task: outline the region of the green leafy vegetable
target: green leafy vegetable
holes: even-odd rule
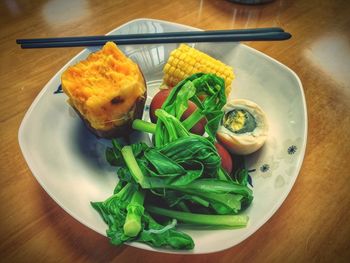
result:
[[[130,201],[135,189],[132,184],[126,184],[120,191],[109,198],[103,202],[91,202],[91,205],[98,211],[105,222],[108,226],[107,235],[110,239],[112,243],[117,245],[121,244],[131,238],[124,234],[123,227],[125,222],[127,205]]]
[[[144,212],[143,202],[144,200],[144,196],[143,192],[137,190],[137,186],[129,183],[118,192],[103,202],[91,202],[92,207],[96,209],[108,226],[107,235],[109,237],[112,244],[119,245],[128,241],[134,241],[146,243],[156,247],[170,247],[174,249],[191,249],[195,246],[190,236],[175,229],[176,222],[169,226],[164,226],[158,223],[148,214]]]
[[[133,128],[141,131],[153,133],[155,134],[155,145],[158,147],[174,140],[179,137],[179,130],[175,131],[180,127],[188,131],[198,122],[204,117],[207,119],[205,130],[208,135],[208,139],[213,142],[215,139],[216,132],[223,116],[222,107],[226,104],[225,87],[224,80],[221,78],[213,74],[209,74],[197,73],[180,82],[179,84],[174,87],[165,101],[162,107],[162,109],[170,115],[179,120],[188,107],[188,101],[190,100],[197,105],[197,110],[190,115],[187,119],[183,121],[183,125],[179,126],[167,121],[168,115],[166,119],[162,114],[158,115],[156,110],[156,114],[158,118],[156,127],[153,124],[138,120],[133,122]],[[199,98],[200,95],[205,97],[202,102]]]
[[[133,121],[133,129],[154,134],[154,148],[142,143],[137,143],[129,145],[123,145],[120,141],[112,140],[112,147],[106,148],[106,159],[111,165],[120,167],[117,171],[119,181],[114,191],[114,195],[103,202],[91,202],[92,206],[97,210],[108,226],[107,235],[113,244],[121,244],[125,242],[136,241],[145,243],[155,247],[170,247],[174,249],[192,249],[194,245],[192,238],[176,229],[177,222],[220,228],[225,227],[235,228],[247,226],[248,217],[240,213],[251,204],[253,197],[252,191],[248,186],[248,172],[243,166],[236,170],[231,178],[221,167],[221,159],[214,145],[216,132],[223,116],[222,107],[226,102],[224,81],[215,75],[198,73],[191,76],[174,87],[161,108],[155,111],[157,118],[157,125],[140,120]],[[188,131],[204,116],[207,121],[205,128],[207,137],[198,136]],[[197,105],[197,109],[184,121],[180,121],[181,117],[188,107],[189,100]],[[200,100],[199,96],[204,96],[204,100]]]

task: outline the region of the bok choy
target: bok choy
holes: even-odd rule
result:
[[[186,79],[175,86],[161,108],[155,112],[158,118],[156,124],[149,123],[142,120],[135,120],[133,124],[134,129],[154,134],[154,146],[149,146],[142,142],[129,145],[123,145],[117,140],[112,139],[112,146],[106,149],[106,159],[112,165],[118,167],[117,173],[119,181],[112,196],[103,202],[91,202],[92,206],[97,210],[108,226],[107,235],[113,244],[120,244],[133,241],[142,242],[157,247],[169,247],[175,249],[191,249],[195,246],[192,238],[186,234],[176,229],[177,223],[181,223],[219,227],[227,227],[234,228],[247,226],[248,217],[240,213],[249,206],[253,199],[253,194],[248,185],[248,173],[244,168],[230,176],[221,167],[221,159],[214,145],[216,132],[223,114],[222,108],[226,101],[223,80],[215,75],[198,73]],[[208,120],[205,128],[207,137],[196,135],[189,132],[192,126],[204,117]],[[187,109],[189,99],[197,105],[197,110],[184,121],[180,121],[182,115]]]

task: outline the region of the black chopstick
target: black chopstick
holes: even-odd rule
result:
[[[223,30],[194,31],[171,32],[157,33],[152,33],[116,35],[110,35],[88,36],[69,37],[49,38],[44,38],[22,39],[17,39],[16,42],[18,44],[41,43],[62,42],[90,41],[95,40],[113,40],[115,41],[121,39],[151,38],[179,36],[189,36],[212,35],[237,34],[263,33],[274,32],[284,32],[283,28],[275,27],[269,27],[267,28],[257,28],[245,29]]]
[[[146,35],[142,34],[139,38],[134,35],[124,35],[104,36],[94,39],[85,39],[88,37],[82,37],[59,40],[49,39],[48,42],[43,41],[29,42],[31,41],[18,40],[22,48],[44,48],[67,47],[94,46],[99,46],[103,45],[108,41],[114,41],[117,45],[136,44],[148,44],[171,43],[179,43],[210,42],[225,42],[248,41],[274,41],[290,39],[291,35],[287,32],[277,30],[277,31],[242,33],[230,33],[226,31],[224,33],[221,29],[220,33],[212,31],[208,34],[204,33],[207,31],[196,31],[188,33],[183,31],[184,35],[177,32],[179,34],[173,35],[168,33],[158,34]]]

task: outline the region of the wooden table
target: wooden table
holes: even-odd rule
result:
[[[0,183],[1,191],[0,262],[208,262],[346,262],[350,257],[350,185],[348,181],[350,173],[350,13],[350,1],[277,0],[265,5],[247,6],[219,0],[155,1],[115,1],[57,0],[47,1],[5,0],[0,2],[0,79],[1,87],[0,106],[1,150]],[[298,74],[303,84],[307,102],[309,127],[306,156],[299,176],[291,192],[282,206],[272,218],[252,236],[233,248],[213,254],[188,256],[153,253],[128,246],[113,247],[106,238],[83,226],[69,215],[50,198],[34,178],[22,156],[17,139],[18,129],[26,111],[45,84],[70,58],[79,52],[82,48],[22,50],[15,44],[15,38],[33,37],[104,34],[130,20],[142,17],[167,20],[205,29],[219,29],[280,26],[294,35],[289,41],[275,43],[267,42],[250,42],[246,44],[269,55],[285,64]]]

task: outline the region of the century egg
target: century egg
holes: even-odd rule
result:
[[[262,108],[252,101],[244,99],[235,99],[228,102],[224,107],[224,115],[220,126],[217,133],[217,138],[231,153],[243,155],[251,154],[261,148],[267,139],[268,131],[268,124],[266,115],[262,109]]]

